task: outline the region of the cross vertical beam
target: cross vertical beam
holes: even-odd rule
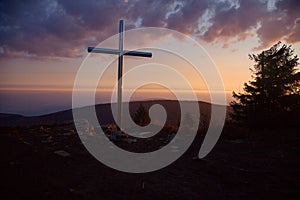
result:
[[[98,48],[92,47],[88,47],[87,51],[89,52],[96,53],[101,53],[118,55],[118,89],[117,104],[118,110],[117,119],[117,123],[120,131],[122,131],[122,92],[123,86],[122,86],[123,66],[123,56],[126,55],[131,56],[148,57],[152,57],[152,53],[150,52],[132,51],[124,50],[123,45],[124,47],[124,39],[123,41],[124,34],[123,36],[124,30],[124,20],[120,20],[119,25],[119,49]]]
[[[118,89],[117,104],[118,110],[117,123],[119,126],[120,132],[122,129],[122,92],[122,84],[123,66],[123,39],[124,21],[122,20],[120,20],[119,25],[119,50],[120,52],[118,58]]]

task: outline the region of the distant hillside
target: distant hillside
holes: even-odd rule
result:
[[[72,109],[63,111],[57,112],[45,115],[28,117],[26,116],[10,114],[6,114],[0,113],[0,126],[23,126],[39,124],[46,123],[46,124],[51,123],[58,123],[69,122],[73,120]],[[180,110],[179,106],[178,101],[174,100],[152,100],[150,101],[142,101],[130,102],[129,106],[131,114],[135,112],[140,104],[142,104],[147,108],[148,108],[155,104],[159,104],[163,106],[168,114],[167,123],[176,123],[180,116]],[[101,104],[96,105],[96,111],[100,124],[108,124],[113,122],[113,119],[111,109],[111,103]],[[204,102],[198,102],[201,113],[202,121],[204,118],[204,121],[209,120],[210,113],[211,109],[211,104]],[[191,104],[192,102],[186,101],[182,103]],[[78,109],[84,109],[83,107]]]

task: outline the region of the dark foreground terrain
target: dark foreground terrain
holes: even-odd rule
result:
[[[300,137],[297,129],[273,130],[258,130],[252,131],[230,126],[225,127],[221,138],[211,153],[202,161],[191,159],[198,153],[203,135],[199,134],[190,149],[179,159],[168,167],[155,172],[143,174],[132,174],[120,172],[112,169],[99,162],[90,155],[82,144],[71,122],[62,124],[38,125],[11,127],[2,127],[0,131],[1,165],[1,199],[8,199],[300,199],[300,159],[299,155]]]

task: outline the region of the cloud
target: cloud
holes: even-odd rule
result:
[[[42,1],[9,1],[0,3],[0,11],[1,15],[0,20],[0,45],[6,56],[14,56],[18,52],[23,52],[23,54],[42,56],[51,56],[74,57],[80,55],[78,49],[85,48],[87,44],[91,43],[95,45],[100,41],[108,37],[113,33],[116,33],[117,27],[114,26],[116,19],[121,18],[125,13],[127,9],[119,9],[126,4],[123,2],[108,1],[108,3],[101,1],[78,1],[75,3],[72,1],[52,1],[44,0]],[[124,13],[118,12],[123,10]]]
[[[215,16],[213,21],[213,25],[210,28],[204,35],[204,39],[209,42],[216,41],[221,41],[226,42],[235,37],[244,38],[247,33],[256,26],[258,21],[261,19],[264,12],[262,11],[261,6],[259,2],[245,1],[241,1],[239,7],[229,7],[228,9],[224,9],[225,5],[220,4],[216,6]],[[254,13],[255,10],[255,15]]]
[[[284,1],[279,1],[275,3],[276,9],[273,9],[272,12],[267,15],[261,20],[261,24],[259,29],[257,30],[257,34],[260,40],[261,45],[256,49],[260,49],[268,46],[281,40],[291,43],[300,42],[300,2],[296,0],[286,0]]]
[[[277,41],[281,40],[291,43],[300,42],[300,1],[296,0],[199,0],[182,1],[178,0],[169,0],[163,1],[155,0],[151,1],[133,0],[104,0],[100,1],[92,0],[80,0],[75,2],[70,0],[29,0],[25,1],[11,0],[11,1],[0,1],[0,55],[5,56],[72,57],[80,56],[87,46],[95,45],[114,34],[118,31],[117,21],[122,18],[126,20],[126,29],[131,29],[137,27],[167,27],[193,36],[202,41],[223,43],[224,48],[230,46],[232,41],[239,41],[256,35],[260,42],[259,48],[264,48]]]

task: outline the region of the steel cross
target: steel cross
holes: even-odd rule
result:
[[[124,20],[120,20],[119,23],[119,49],[112,49],[102,48],[88,47],[88,52],[97,53],[113,54],[118,55],[118,87],[117,102],[118,108],[117,123],[119,127],[120,130],[122,130],[122,84],[123,64],[123,55],[135,56],[144,57],[152,57],[152,53],[150,52],[133,51],[123,50],[123,44],[124,44],[123,40],[124,24]]]

